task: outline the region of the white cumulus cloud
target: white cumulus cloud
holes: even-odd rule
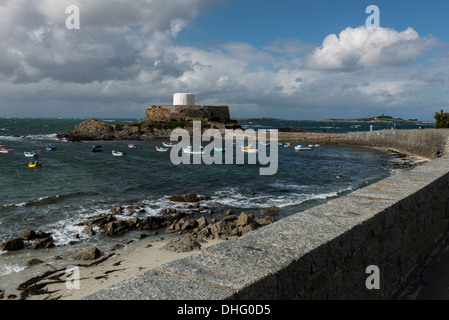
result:
[[[395,30],[383,28],[373,29],[369,29],[365,27],[351,28],[349,27],[344,30],[338,36],[334,34],[328,35],[324,40],[321,46],[317,48],[306,57],[307,66],[312,69],[327,70],[346,70],[350,71],[355,69],[369,67],[401,66],[407,64],[419,58],[426,52],[436,47],[440,43],[436,39],[420,37],[414,29],[409,28],[401,32]]]

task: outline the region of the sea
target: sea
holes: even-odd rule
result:
[[[371,184],[396,173],[395,162],[399,161],[397,155],[391,152],[367,148],[355,148],[342,146],[322,145],[306,152],[296,152],[293,147],[279,146],[279,165],[276,175],[264,176],[259,174],[259,165],[241,164],[220,165],[192,164],[175,165],[170,160],[170,153],[156,152],[156,146],[161,146],[161,141],[102,141],[74,143],[58,139],[56,134],[70,131],[85,119],[0,118],[0,144],[15,152],[0,155],[0,243],[17,236],[21,229],[29,229],[51,233],[56,247],[51,249],[35,250],[28,248],[15,252],[0,251],[0,290],[14,285],[32,274],[25,262],[33,258],[38,258],[50,264],[57,260],[64,260],[80,250],[94,245],[106,251],[116,244],[134,235],[127,234],[121,237],[106,237],[98,233],[93,236],[86,235],[79,223],[118,207],[141,206],[145,211],[138,214],[139,218],[160,215],[163,209],[185,207],[187,203],[172,202],[168,198],[177,195],[195,194],[212,198],[202,202],[217,217],[226,209],[260,215],[263,210],[274,205],[279,208],[278,219],[307,209]],[[338,133],[361,131],[391,129],[392,123],[331,122],[268,120],[238,120],[243,128],[260,129],[277,129],[287,126],[294,126],[319,132]],[[24,152],[38,151],[41,167],[29,168]],[[399,129],[433,128],[433,123],[401,123]],[[99,119],[112,124],[137,122],[142,119]],[[124,157],[112,156],[112,149],[127,152]],[[92,145],[102,145],[103,152],[91,152]],[[150,237],[167,237],[162,231],[157,234],[149,234]],[[56,148],[52,151],[45,151],[44,147],[50,144]],[[127,149],[130,143],[136,144],[136,149]],[[73,239],[77,233],[80,239]]]

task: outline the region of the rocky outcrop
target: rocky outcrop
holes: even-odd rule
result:
[[[196,238],[191,235],[188,234],[181,237],[179,237],[169,242],[164,246],[160,249],[179,253],[185,252],[188,252],[201,249],[201,245]]]
[[[139,122],[128,124],[121,124],[113,125],[93,118],[89,118],[78,125],[70,132],[63,133],[56,136],[60,139],[65,139],[72,142],[87,141],[129,140],[141,140],[164,139],[169,139],[174,124],[161,121],[156,122],[145,120]]]
[[[43,249],[56,247],[55,246],[53,238],[54,237],[48,236],[50,237],[40,238],[36,239],[32,246],[33,249]]]
[[[22,249],[24,247],[24,243],[23,239],[19,238],[14,238],[6,241],[1,244],[0,245],[0,250],[3,251],[14,251]]]
[[[100,257],[101,253],[99,249],[95,247],[92,247],[80,253],[74,255],[73,258],[73,259],[77,260],[81,260],[85,261],[90,260],[94,260]]]
[[[189,106],[167,105],[154,105],[146,108],[146,119],[153,121],[169,121],[173,119],[176,120],[203,120],[221,122],[231,122],[230,114],[228,106],[203,106],[195,105]]]

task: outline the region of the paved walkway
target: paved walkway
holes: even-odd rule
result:
[[[415,278],[398,299],[401,300],[449,300],[449,239],[446,243],[436,250],[427,263],[420,269]]]

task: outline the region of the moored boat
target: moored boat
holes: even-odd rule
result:
[[[4,154],[13,152],[13,149],[7,149],[2,145],[0,145],[0,153],[4,153]]]
[[[159,152],[167,152],[168,150],[168,148],[158,147],[156,145],[156,150]]]
[[[176,145],[172,142],[168,142],[170,143],[164,142],[162,143],[164,147],[173,147]]]
[[[125,152],[124,152],[113,150],[112,153],[113,156],[123,156],[127,153]]]
[[[257,153],[258,151],[258,149],[242,149],[242,152],[249,153]]]
[[[47,145],[43,148],[47,151],[55,151],[57,148],[52,145]]]
[[[28,167],[32,168],[34,167],[38,167],[42,166],[42,163],[41,163],[37,161],[32,161],[34,162],[29,162],[28,165]]]
[[[298,151],[309,151],[313,150],[313,148],[308,146],[297,145],[296,147],[295,145],[295,150]]]
[[[137,149],[137,146],[134,144],[128,144],[128,148],[131,149]]]
[[[183,149],[183,152],[187,154],[199,154],[201,155],[205,153],[204,151],[200,150],[193,150],[191,146],[187,146],[189,147]]]
[[[37,152],[24,152],[24,156],[27,157],[35,157],[35,158],[39,157],[39,153]]]
[[[91,150],[93,152],[101,152],[103,151],[101,146],[99,145],[94,145]]]

